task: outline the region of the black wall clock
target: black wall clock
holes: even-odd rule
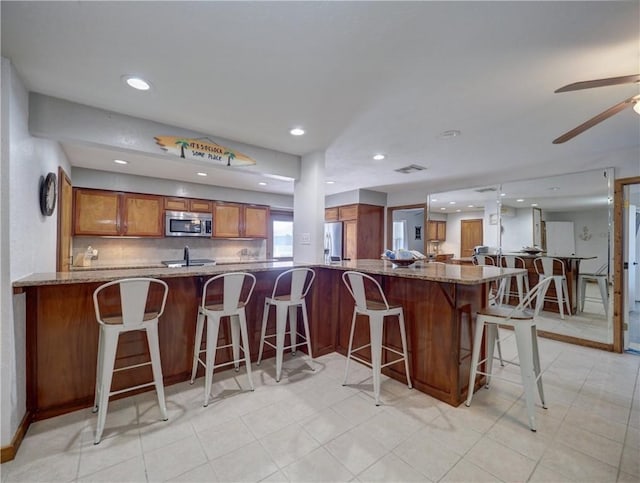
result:
[[[57,195],[57,181],[55,173],[51,172],[47,174],[46,178],[42,177],[41,178],[39,193],[40,208],[43,215],[50,216],[53,214],[55,208]]]

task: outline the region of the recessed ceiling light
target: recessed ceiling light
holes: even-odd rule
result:
[[[536,203],[532,203],[531,205],[532,207],[536,207],[539,205]]]
[[[439,208],[442,210],[446,210],[446,208],[444,207]]]
[[[450,201],[449,203],[450,205],[454,205],[457,203],[454,201]]]
[[[475,205],[472,204],[468,205],[468,208],[473,208],[474,206]]]
[[[265,186],[268,184],[265,182],[259,182],[258,184],[261,186]]]
[[[456,209],[456,212],[460,212],[463,210],[459,209]]]
[[[197,175],[199,176],[206,177],[207,175],[207,173],[202,172],[198,172]]]
[[[436,198],[432,198],[431,200],[432,202],[436,202],[439,200]]]
[[[295,136],[300,136],[305,134],[305,130],[299,127],[297,127],[290,130],[290,134],[294,135]]]
[[[326,181],[326,184],[335,184],[335,181],[329,180],[330,181]]]
[[[500,196],[502,197],[506,196],[506,193],[501,193]]]
[[[138,90],[145,91],[149,90],[151,88],[151,84],[147,81],[139,77],[133,76],[123,76],[124,82],[131,87]]]
[[[526,200],[522,199],[518,199],[515,201],[519,202],[523,202]]]
[[[383,154],[375,154],[373,157],[374,160],[379,161],[385,159],[385,155]]]
[[[114,159],[113,162],[117,164],[124,165],[128,164],[128,161],[119,159]]]

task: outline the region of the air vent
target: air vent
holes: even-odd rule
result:
[[[498,190],[494,187],[488,187],[486,188],[482,188],[474,190],[475,191],[481,193],[490,192],[494,192]]]
[[[405,174],[408,174],[419,171],[425,170],[428,168],[418,165],[413,164],[408,166],[394,170],[394,171]]]

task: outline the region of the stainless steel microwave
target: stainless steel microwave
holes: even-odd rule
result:
[[[172,211],[165,211],[165,236],[212,237],[212,226],[213,218],[210,213],[196,213]]]

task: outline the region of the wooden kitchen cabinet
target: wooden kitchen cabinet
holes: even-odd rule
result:
[[[192,212],[211,213],[213,203],[208,200],[193,199],[174,197],[164,197],[164,210],[183,211]]]
[[[343,231],[344,245],[343,249],[344,253],[344,258],[346,258],[354,260],[358,258],[358,225],[357,221],[353,220],[354,221],[347,221],[343,223]]]
[[[339,221],[343,221],[354,220],[358,219],[359,213],[359,207],[364,205],[347,205],[345,206],[340,206],[338,209],[339,217]]]
[[[120,235],[120,210],[119,193],[109,191],[82,189],[74,189],[73,206],[73,231],[74,235],[82,235],[115,236]]]
[[[446,241],[446,221],[440,220],[432,220],[428,222],[428,240],[433,241],[431,240]]]
[[[117,192],[79,188],[74,190],[74,235],[79,236],[85,235],[104,236],[130,236],[159,237],[163,236],[163,200],[162,196]]]
[[[137,236],[160,237],[164,236],[163,229],[163,198],[159,196],[127,193],[123,193],[121,197],[123,208],[123,222],[121,227],[122,235],[127,236]]]
[[[325,222],[330,222],[339,221],[338,207],[333,207],[335,208],[325,208]]]
[[[213,213],[213,236],[219,238],[267,238],[268,234],[269,210],[268,206],[247,205],[231,203],[215,202]]]
[[[244,232],[243,236],[254,238],[267,238],[268,234],[269,212],[269,207],[264,206],[246,205],[244,207],[244,222],[243,224]]]
[[[378,259],[383,251],[383,245],[384,227],[383,223],[384,217],[384,208],[380,206],[361,204],[354,204],[337,207],[338,219],[343,222],[343,257],[354,260],[359,259]],[[325,212],[325,221],[328,221],[326,215],[328,208]]]
[[[241,236],[241,227],[242,205],[230,203],[215,203],[213,211],[213,237],[226,238],[236,238]]]

